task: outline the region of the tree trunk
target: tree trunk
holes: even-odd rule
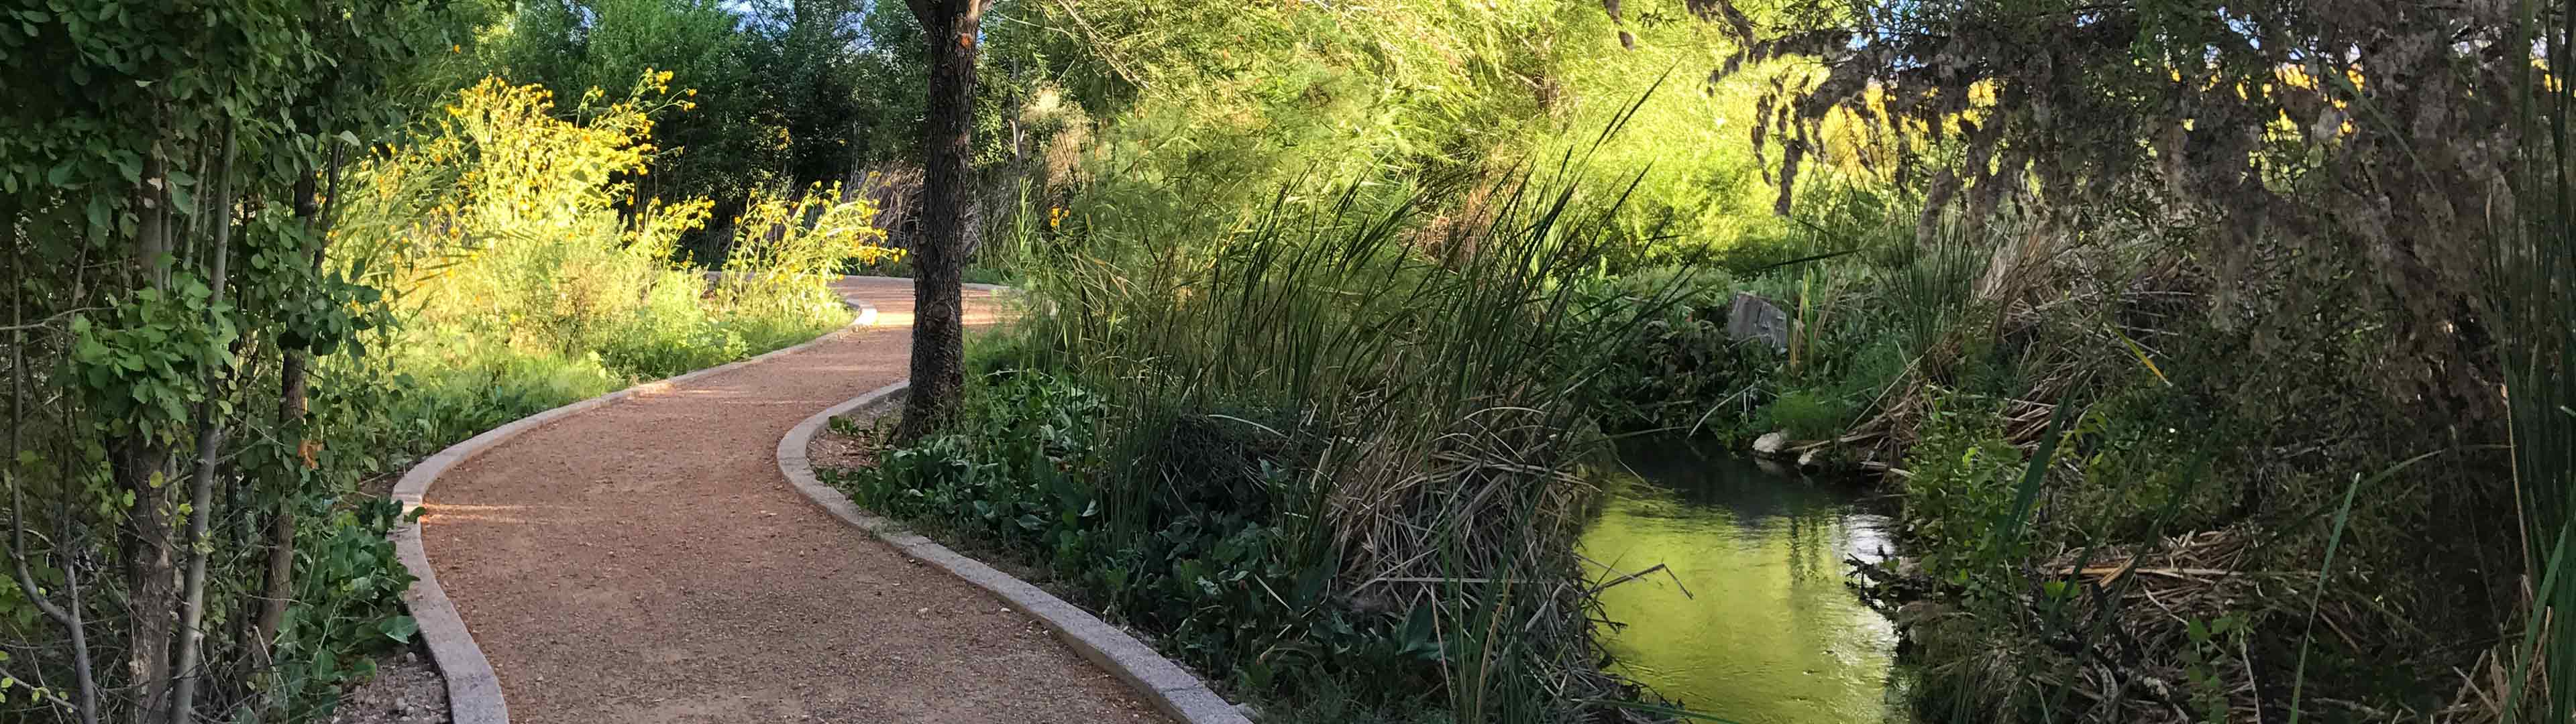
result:
[[[914,247],[916,303],[910,364],[911,388],[897,437],[912,441],[941,426],[956,408],[963,384],[961,280],[969,218],[972,113],[982,0],[911,0],[911,5],[929,40],[928,99],[923,139],[924,181],[920,234]]]
[[[213,490],[225,440],[222,407],[216,400],[225,373],[218,367],[201,371],[208,398],[199,408],[198,461],[192,473],[186,546],[187,564],[182,585],[181,632],[169,720],[174,724],[192,724],[201,669],[208,550],[201,548],[208,536],[213,505]],[[221,165],[216,180],[216,193],[210,216],[215,225],[211,239],[210,304],[218,308],[224,303],[227,289],[233,211],[232,186],[232,160],[237,148],[233,130],[225,130]]]
[[[862,126],[854,119],[849,126],[848,137],[854,140],[848,146],[849,150],[847,158],[840,201],[845,202],[862,197],[864,193],[863,183],[867,177],[864,160],[867,152],[865,137],[861,134]]]
[[[127,438],[114,441],[114,474],[122,488],[134,494],[135,501],[128,515],[122,542],[129,614],[127,681],[134,686],[140,721],[159,721],[166,705],[169,643],[175,603],[174,566],[170,544],[170,522],[164,494],[170,451],[143,438]]]
[[[128,595],[127,681],[134,689],[136,721],[157,724],[167,719],[170,643],[176,610],[176,589],[168,499],[171,447],[147,435],[129,435],[108,440],[112,473],[119,487],[133,494],[120,544]],[[139,278],[153,288],[167,288],[173,234],[167,206],[166,167],[156,152],[145,157],[143,175],[147,183],[138,188],[136,254]]]
[[[293,570],[297,527],[295,482],[301,475],[289,475],[286,489],[279,491],[275,509],[268,512],[265,573],[254,616],[250,616],[248,651],[253,671],[265,674],[273,666],[273,651],[293,594]],[[307,350],[283,348],[277,417],[280,428],[296,441],[299,454],[304,454],[309,370],[312,360]],[[327,216],[317,197],[317,183],[308,176],[293,185],[294,212],[308,238],[328,231]],[[341,161],[341,153],[335,149],[326,172],[331,183],[330,194],[336,200]],[[319,273],[324,252],[318,247],[305,250],[314,269]],[[283,711],[283,699],[269,701],[272,711]]]
[[[295,496],[291,483],[302,476],[288,473],[289,489],[279,491],[275,508],[267,513],[265,574],[258,594],[251,597],[253,609],[245,635],[244,647],[253,677],[270,676],[274,665],[273,653],[292,595],[296,529]],[[309,355],[301,350],[284,349],[278,417],[281,431],[290,433],[302,449]],[[282,687],[271,686],[268,713],[282,713],[285,704]]]
[[[266,670],[270,663],[270,652],[278,635],[292,595],[292,578],[296,524],[292,491],[284,491],[275,510],[269,512],[266,571],[251,632],[253,639],[249,647],[255,670]],[[306,408],[308,354],[290,349],[284,352],[278,417],[284,430],[300,431]]]

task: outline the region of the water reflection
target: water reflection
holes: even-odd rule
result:
[[[1859,490],[1767,474],[1746,461],[1670,443],[1626,446],[1620,455],[1631,476],[1614,464],[1602,480],[1609,499],[1582,541],[1585,555],[1624,573],[1664,563],[1670,571],[1621,584],[1602,593],[1608,618],[1628,625],[1603,636],[1623,672],[1694,709],[1748,724],[1906,722],[1889,691],[1895,633],[1889,621],[1866,607],[1844,586],[1846,556],[1874,559],[1894,545],[1887,540],[1888,519],[1856,509]]]

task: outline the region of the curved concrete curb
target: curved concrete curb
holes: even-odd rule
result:
[[[873,324],[878,316],[874,305],[844,300],[855,312],[852,323],[813,340],[746,359],[632,387],[541,412],[504,425],[447,448],[415,464],[395,485],[391,495],[404,505],[404,521],[390,534],[402,563],[418,580],[402,595],[446,684],[453,724],[508,724],[509,716],[496,673],[472,637],[461,616],[440,585],[423,546],[418,524],[409,520],[409,514],[420,507],[430,485],[444,472],[484,451],[518,435],[570,415],[593,409],[642,393],[664,390],[688,381],[728,371],[807,349],[851,330]]]
[[[1194,675],[1130,635],[1039,588],[907,530],[892,521],[861,510],[841,492],[817,480],[807,450],[812,439],[835,417],[855,411],[879,409],[908,387],[908,381],[897,382],[819,412],[793,427],[777,445],[779,470],[799,492],[832,515],[871,534],[912,557],[976,585],[1040,621],[1071,649],[1120,679],[1164,713],[1188,724],[1250,724],[1248,718]]]

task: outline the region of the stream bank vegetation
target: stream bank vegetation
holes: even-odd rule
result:
[[[988,248],[1020,278],[1026,314],[972,346],[965,404],[945,431],[874,455],[875,465],[825,473],[860,502],[1037,566],[1070,597],[1138,628],[1275,722],[1661,720],[1653,697],[1604,670],[1592,630],[1600,572],[1573,552],[1593,491],[1577,470],[1604,442],[1592,385],[1657,308],[1576,285],[1653,255],[1694,255],[1648,243],[1640,214],[1697,207],[1709,189],[1597,170],[1653,154],[1628,123],[1690,128],[1705,99],[1651,92],[1667,59],[1617,56],[1584,100],[1532,92],[1533,77],[1585,66],[1617,46],[1610,19],[1581,3],[1486,9],[1184,8],[1102,3],[1079,10],[1020,5],[1023,24],[1084,31],[1022,38],[1050,66],[1030,104],[1060,121],[1019,197],[1034,202],[988,226]],[[1530,143],[1578,127],[1590,143]],[[987,52],[1004,59],[1029,51],[995,42]]]
[[[1874,470],[1901,496],[1910,561],[1861,570],[1907,634],[1917,714],[1936,721],[2564,720],[2565,630],[2547,623],[2558,605],[2567,480],[2569,289],[2562,86],[2545,73],[2565,61],[2565,5],[2258,4],[2213,12],[2152,4],[1948,3],[1887,13],[1698,3],[1734,49],[1722,72],[1795,57],[1815,75],[1777,85],[1760,100],[1783,181],[1823,158],[1812,141],[1842,112],[1914,151],[1884,160],[1885,212],[1846,214],[1848,194],[1817,201],[1809,183],[1777,183],[1781,212],[1818,215],[1799,251],[1840,255],[1747,280],[1795,319],[1783,355],[1730,356],[1667,334],[1649,341],[1707,360],[1704,376],[1645,389],[1752,403],[1709,413],[1722,435],[1786,429],[1823,457]]]
[[[1461,465],[1557,477],[1600,435],[1655,430],[1743,442],[1779,430],[1820,465],[1864,470],[1901,499],[1906,557],[1854,571],[1905,632],[1911,707],[1926,721],[2512,720],[2565,717],[2569,635],[2545,623],[2575,578],[2556,574],[2566,492],[2568,279],[2556,66],[2567,9],[2555,4],[2189,7],[2004,1],[1925,5],[1529,4],[1483,9],[1264,8],[1221,12],[1107,3],[1026,9],[1057,83],[1084,113],[1061,134],[1083,152],[1029,184],[1049,214],[1013,228],[1031,315],[984,345],[960,426],[842,479],[862,502],[1009,544],[1193,662],[1288,716],[1351,702],[1390,718],[1577,720],[1663,711],[1562,685],[1610,677],[1496,678],[1465,656],[1492,642],[1454,626],[1556,574],[1607,582],[1621,575],[1532,557],[1447,558],[1390,540],[1475,540],[1492,489]],[[1604,242],[1570,264],[1533,264],[1532,294],[1498,307],[1542,327],[1562,322],[1556,303],[1606,321],[1566,348],[1490,331],[1433,296],[1416,300],[1491,344],[1563,357],[1542,367],[1496,372],[1392,320],[1358,332],[1329,329],[1415,289],[1401,273],[1359,286],[1303,271],[1297,259],[1403,259],[1465,279],[1514,246],[1482,221],[1521,217],[1513,159],[1558,159],[1558,137],[1583,150],[1601,222],[1574,226]],[[1263,645],[1321,617],[1398,652],[1431,632],[1410,679]],[[1383,416],[1419,428],[1344,427],[1355,404],[1400,405],[1415,374],[1470,391],[1515,383],[1585,398],[1551,405],[1511,394]],[[1518,611],[1537,650],[1583,651],[1576,597]],[[1776,302],[1792,322],[1780,345],[1739,342],[1725,327],[1738,292]],[[1568,502],[1522,508],[1520,541],[1548,544]],[[1251,563],[1266,557],[1340,565],[1307,588]],[[1372,497],[1387,476],[1446,487],[1429,504]],[[1325,491],[1323,508],[1270,511],[1281,491]],[[1291,556],[1253,542],[1359,542]],[[1411,450],[1378,470],[1345,451]],[[1562,437],[1503,445],[1529,423]],[[1353,218],[1386,220],[1384,231],[1343,232]],[[1264,290],[1286,279],[1339,293]],[[1355,389],[1359,402],[1308,395]]]
[[[1095,607],[1160,635],[1174,654],[1290,716],[1335,721],[1404,715],[1427,705],[1458,721],[1549,721],[1614,714],[1638,693],[1597,668],[1592,591],[1572,547],[1591,488],[1574,470],[1599,441],[1583,430],[1595,412],[1584,386],[1643,315],[1590,303],[1555,277],[1599,260],[1616,204],[1584,203],[1570,176],[1497,190],[1492,215],[1459,232],[1446,255],[1422,255],[1411,237],[1421,203],[1369,211],[1356,191],[1284,192],[1245,228],[1209,240],[1145,227],[1076,227],[1055,238],[1061,256],[1027,267],[1029,316],[977,344],[968,404],[951,431],[884,454],[876,465],[833,476],[859,502],[1002,548],[1044,567]]]

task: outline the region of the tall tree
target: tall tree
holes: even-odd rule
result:
[[[764,9],[759,34],[763,40],[754,50],[760,67],[769,68],[772,81],[763,89],[771,96],[766,103],[789,140],[782,152],[782,180],[800,189],[820,182],[851,181],[862,145],[859,140],[865,121],[856,49],[864,36],[865,0],[776,0]]]
[[[924,182],[919,235],[913,249],[916,266],[914,336],[910,360],[911,391],[897,436],[915,440],[944,422],[955,410],[962,387],[962,337],[961,274],[972,201],[969,180],[980,19],[986,0],[907,0],[928,39],[928,100],[922,139]]]

